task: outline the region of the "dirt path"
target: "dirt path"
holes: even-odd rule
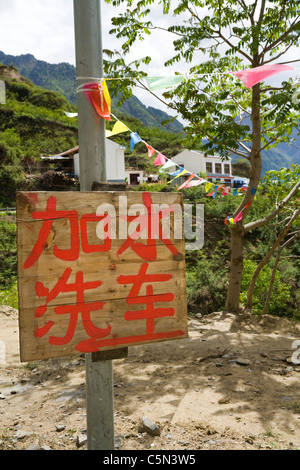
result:
[[[295,325],[286,320],[267,316],[263,319],[246,315],[225,314],[217,312],[189,322],[189,339],[130,348],[128,358],[114,361],[114,382],[115,434],[116,448],[123,450],[134,450],[233,449],[300,449],[300,364],[296,364],[300,358],[293,342],[300,339],[300,325]],[[41,449],[86,450],[85,370],[83,357],[69,358],[25,364],[19,363],[18,326],[17,311],[0,306],[0,450]],[[160,436],[154,436],[139,430],[142,417],[147,417],[159,426]]]

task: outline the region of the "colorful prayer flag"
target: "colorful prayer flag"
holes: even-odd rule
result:
[[[146,143],[145,144],[148,150],[148,157],[151,158],[154,154],[157,151],[154,148]]]
[[[159,153],[158,154],[155,159],[154,161],[154,165],[156,166],[163,165],[166,163],[166,158],[163,154]]]
[[[137,133],[132,132],[130,135],[131,139],[130,146],[130,150],[133,151],[135,144],[142,141],[142,140]]]
[[[267,64],[262,66],[235,72],[229,72],[234,75],[242,81],[247,88],[250,88],[256,84],[273,75],[286,70],[292,70],[295,68],[282,64]]]
[[[95,109],[98,115],[109,121],[111,120],[110,114],[111,110],[111,101],[110,97],[105,80],[101,83],[97,83],[93,82],[91,83],[86,83],[83,87],[85,94]]]
[[[172,77],[145,77],[146,82],[147,80],[148,87],[151,91],[168,88],[179,84],[184,80],[184,76],[176,76]]]

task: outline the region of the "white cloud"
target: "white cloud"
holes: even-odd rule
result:
[[[34,55],[37,59],[44,60],[52,63],[65,62],[74,63],[74,48],[73,15],[72,0],[30,0],[30,2],[19,0],[10,1],[4,0],[0,0],[1,19],[0,40],[0,48],[4,53],[9,54],[16,55],[29,53]],[[10,6],[2,9],[4,1]]]

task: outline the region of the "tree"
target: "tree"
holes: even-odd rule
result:
[[[128,86],[136,85],[146,88],[142,80],[146,73],[141,70],[142,65],[149,64],[151,57],[145,57],[126,65],[126,58],[135,42],[155,31],[163,28],[148,19],[154,3],[162,9],[162,13],[176,19],[176,23],[165,29],[174,36],[174,55],[166,62],[166,66],[177,64],[181,61],[191,66],[188,77],[176,87],[163,93],[164,101],[190,123],[185,129],[188,145],[199,144],[207,155],[219,153],[224,160],[233,153],[245,158],[251,165],[249,188],[233,217],[243,211],[243,219],[231,227],[231,256],[226,309],[233,311],[239,311],[239,298],[243,266],[244,220],[248,213],[261,177],[262,161],[262,150],[267,150],[281,142],[289,142],[292,131],[298,124],[299,103],[292,103],[293,85],[292,79],[282,82],[281,86],[270,86],[259,83],[248,89],[229,72],[243,69],[254,68],[284,60],[284,54],[299,43],[300,31],[300,17],[299,0],[179,0],[175,5],[169,0],[139,0],[105,0],[115,6],[126,5],[126,13],[112,19],[113,27],[111,33],[124,40],[121,54],[106,50],[110,60],[105,61],[106,72],[111,77],[126,76],[127,80],[111,82],[111,88],[124,86],[126,90],[125,97],[131,92]]]

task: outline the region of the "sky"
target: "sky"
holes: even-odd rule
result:
[[[54,63],[66,62],[75,65],[75,50],[73,4],[73,0],[0,0],[0,50],[6,54],[17,55],[31,53],[36,59]],[[170,56],[170,49],[172,45],[172,39],[168,33],[161,32],[150,36],[136,51],[136,58],[150,54],[152,58],[150,75],[171,75],[175,69],[164,70],[163,64]],[[120,44],[116,38],[108,34],[111,27],[110,17],[118,15],[122,11],[120,7],[114,7],[101,0],[102,26],[102,36],[103,48],[114,49],[119,49]],[[160,107],[158,101],[145,92],[144,97],[138,96],[148,106]],[[166,19],[157,11],[156,18],[162,26]],[[291,50],[285,60],[295,60],[295,51]],[[176,70],[183,73],[187,71],[183,64],[176,66]],[[300,57],[300,49],[296,49],[296,56]],[[300,67],[300,61],[297,66]]]
[[[0,0],[0,50],[8,55],[32,54],[37,59],[52,63],[66,62],[75,65],[75,49],[74,26],[73,0]],[[150,54],[152,58],[151,74],[156,75],[167,74],[163,69],[163,62],[169,58],[168,52],[171,39],[167,33],[161,33],[143,42],[136,58]],[[121,42],[108,33],[111,27],[111,17],[116,16],[123,10],[119,7],[117,8],[107,4],[101,0],[102,34],[103,48],[114,50],[120,48]],[[145,92],[139,92],[139,97],[147,106],[160,107],[155,99]],[[161,17],[161,24],[166,20]],[[168,70],[167,75],[173,72]]]

